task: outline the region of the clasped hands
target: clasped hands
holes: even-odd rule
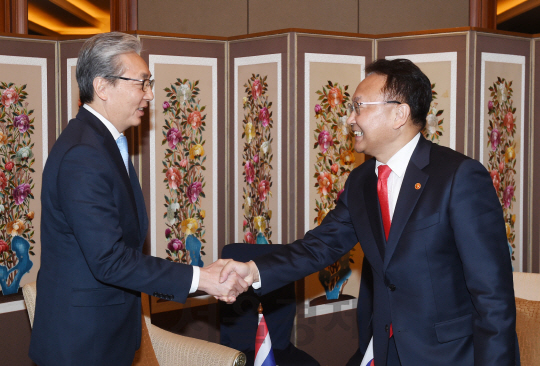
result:
[[[217,299],[229,303],[233,303],[238,295],[244,292],[255,282],[259,282],[259,273],[257,267],[253,261],[246,263],[238,262],[228,259],[220,259],[210,265],[200,269],[199,289],[213,296]]]

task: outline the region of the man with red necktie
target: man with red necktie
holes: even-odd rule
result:
[[[278,251],[245,264],[230,261],[221,272],[221,281],[234,270],[265,293],[317,271],[336,261],[359,241],[365,254],[358,304],[359,349],[347,365],[359,365],[372,337],[375,365],[380,366],[456,366],[514,365],[519,362],[515,329],[515,308],[511,262],[508,249],[502,210],[488,172],[480,163],[448,148],[431,143],[421,135],[432,100],[431,83],[418,67],[407,59],[377,60],[366,68],[366,77],[355,90],[349,120],[355,139],[355,150],[374,156],[351,172],[335,209],[330,212],[319,226],[292,244],[280,246]]]

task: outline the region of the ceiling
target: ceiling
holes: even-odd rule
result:
[[[65,35],[85,35],[101,33],[110,31],[110,0],[28,0],[28,34],[52,36]]]
[[[87,35],[110,31],[110,0],[28,0],[28,27],[29,34],[53,36],[64,35]],[[540,0],[497,0],[497,29],[516,32],[534,34],[540,33]]]
[[[535,34],[540,34],[540,0],[498,0],[497,7],[497,29],[522,33]]]

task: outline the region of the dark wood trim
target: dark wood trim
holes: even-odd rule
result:
[[[174,33],[159,32],[147,31],[141,31],[137,30],[138,31],[131,31],[125,32],[130,34],[139,35],[151,36],[162,37],[170,37],[178,39],[180,38],[191,39],[208,40],[223,41],[227,41],[230,39],[226,37],[211,36],[203,35],[182,34]]]
[[[469,23],[471,27],[480,27],[495,30],[497,22],[497,16],[496,12],[497,2],[496,0],[470,0],[470,19]]]
[[[138,27],[138,6],[137,0],[110,0],[110,21],[111,31],[136,31]]]
[[[27,0],[0,0],[0,32],[16,34],[28,34],[28,19]]]

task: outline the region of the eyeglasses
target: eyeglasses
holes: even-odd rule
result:
[[[368,105],[389,104],[402,104],[401,102],[397,101],[390,101],[370,102],[363,102],[359,103],[355,101],[352,102],[354,103],[346,105],[348,110],[350,114],[354,111],[357,115],[360,115],[360,106],[363,105]]]
[[[145,92],[152,88],[155,82],[155,80],[153,79],[138,79],[128,78],[120,76],[106,76],[106,78],[113,78],[125,80],[130,81],[134,81],[141,82],[142,84],[142,91]]]

